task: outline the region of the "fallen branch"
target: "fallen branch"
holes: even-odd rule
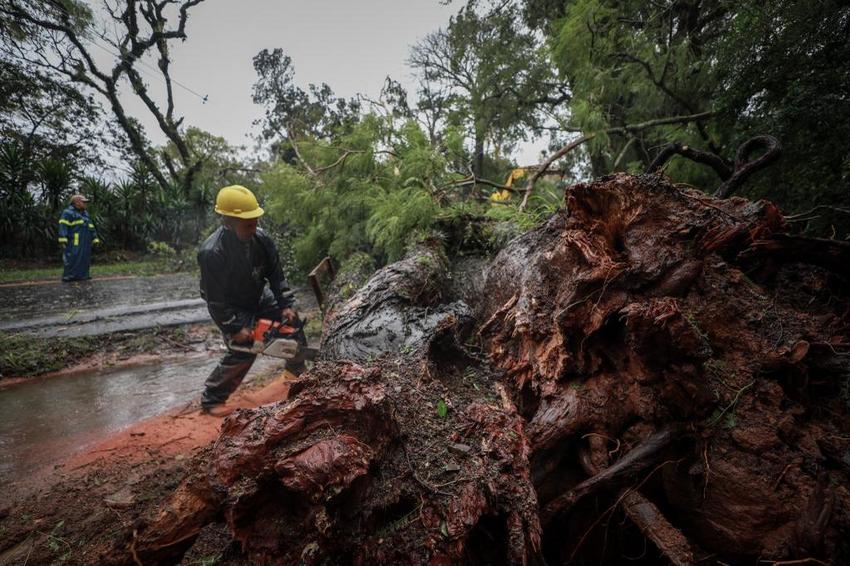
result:
[[[781,145],[775,137],[767,135],[760,135],[752,138],[743,143],[739,148],[736,155],[734,171],[731,177],[718,187],[714,194],[715,198],[726,198],[736,191],[749,176],[773,162],[781,155]],[[766,153],[751,161],[749,159],[753,152],[762,147]]]
[[[438,188],[439,191],[451,187],[480,184],[507,191],[517,194],[525,193],[527,189],[521,189],[499,183],[483,178],[471,174],[465,178],[450,182]]]
[[[820,266],[837,274],[846,276],[850,274],[850,242],[837,240],[780,234],[774,234],[768,239],[756,241],[740,256],[744,259],[760,258],[767,257],[780,263],[789,263],[796,262]]]
[[[626,498],[630,492],[635,492],[641,488],[656,472],[665,466],[672,463],[677,463],[673,460],[668,460],[661,463],[654,468],[634,487],[623,490],[615,502],[607,509],[602,513],[596,519],[585,532],[573,549],[567,563],[571,563],[576,554],[583,544],[587,537],[600,522],[607,516],[614,512]]]
[[[523,211],[527,204],[530,195],[538,178],[543,175],[552,163],[586,142],[594,138],[597,134],[587,134],[566,145],[553,154],[541,164],[538,170],[532,175],[524,188],[525,195],[519,209]]]
[[[650,501],[636,490],[626,490],[621,497],[625,513],[647,538],[649,538],[671,563],[677,566],[690,565],[694,563],[694,553],[691,544],[684,535],[667,520],[654,503]]]
[[[653,173],[662,167],[669,159],[678,154],[691,160],[700,163],[710,166],[718,175],[721,179],[725,181],[733,176],[733,169],[719,156],[713,153],[696,149],[678,142],[674,142],[666,146],[655,158],[650,165],[646,168],[645,173]]]

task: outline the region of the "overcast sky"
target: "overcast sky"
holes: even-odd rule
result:
[[[447,25],[449,18],[462,4],[456,1],[445,7],[437,0],[314,0],[310,2],[290,0],[207,0],[191,9],[187,29],[188,39],[183,43],[172,42],[172,77],[190,89],[209,98],[205,105],[199,97],[175,85],[176,110],[185,117],[185,123],[224,137],[232,144],[251,147],[252,121],[262,116],[262,109],[251,101],[251,88],[257,77],[251,60],[260,50],[280,47],[292,59],[296,83],[304,89],[310,83],[327,83],[338,96],[349,98],[359,92],[377,98],[387,74],[400,82],[415,95],[415,83],[406,62],[411,46],[427,34]],[[142,119],[148,134],[156,144],[161,144],[165,139],[141,103],[129,96],[123,96],[128,112]],[[147,70],[146,78],[152,91],[164,92],[164,85],[154,71]],[[528,147],[517,156],[523,164],[537,162],[537,149]],[[101,57],[110,57],[101,50]]]

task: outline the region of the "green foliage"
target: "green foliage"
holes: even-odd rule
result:
[[[105,254],[103,261],[92,265],[91,274],[95,277],[118,275],[149,276],[197,269],[197,265],[195,261],[193,249],[186,252],[166,258],[147,259],[136,261],[127,261],[120,252]],[[6,268],[0,269],[0,282],[27,281],[49,279],[56,281],[62,276],[62,266],[55,267],[22,269],[12,269]]]
[[[0,375],[9,376],[27,376],[57,370],[67,366],[72,361],[91,354],[100,347],[100,339],[89,337],[38,339],[28,334],[12,334],[0,333]]]
[[[390,157],[381,148],[385,126],[377,116],[367,115],[346,134],[339,136],[333,145],[306,138],[297,142],[303,158],[315,173],[311,175],[308,169],[281,162],[262,175],[261,191],[273,220],[291,227],[295,234],[293,248],[296,266],[304,274],[324,257],[345,258],[359,251],[366,251],[383,260],[399,259],[408,245],[429,232],[438,207],[430,185],[444,172],[445,158],[431,147],[424,133],[412,122],[406,123],[391,135],[394,142]]]
[[[380,191],[369,199],[371,213],[366,226],[367,237],[374,246],[385,253],[390,262],[401,258],[410,243],[425,236],[432,224],[437,210],[437,205],[429,194],[420,187],[413,186]]]
[[[730,20],[719,46],[718,79],[725,86],[719,93],[718,107],[722,110],[716,125],[718,131],[728,132],[733,147],[756,133],[771,133],[783,143],[783,155],[779,161],[755,177],[745,188],[745,196],[773,199],[790,211],[808,210],[815,205],[847,206],[850,199],[850,155],[846,150],[846,140],[850,138],[850,98],[847,94],[850,81],[850,5],[836,0],[820,0],[814,4],[797,0],[783,0],[766,3],[751,1],[738,3],[734,19]],[[825,211],[807,227],[821,234],[832,234],[831,224],[836,226],[841,237],[850,233],[850,218]]]
[[[5,257],[24,258],[58,256],[56,252],[56,223],[71,194],[79,192],[89,197],[88,211],[94,222],[105,251],[120,249],[146,251],[153,242],[160,242],[176,250],[195,247],[216,219],[213,210],[214,197],[221,186],[232,184],[255,185],[254,169],[245,168],[236,155],[236,149],[228,145],[224,139],[195,128],[189,128],[185,133],[185,141],[190,153],[203,164],[195,174],[191,192],[187,195],[181,185],[175,182],[164,187],[157,182],[147,167],[139,161],[130,162],[130,173],[113,184],[94,176],[82,174],[78,164],[71,160],[48,157],[37,159],[18,141],[0,142],[0,195],[8,205],[0,208],[0,235],[4,242],[1,255]],[[172,164],[179,162],[174,145],[170,143],[157,151],[161,159]]]
[[[731,162],[739,145],[756,134],[771,134],[784,146],[781,160],[748,181],[744,188],[745,196],[771,198],[790,211],[806,210],[817,204],[846,206],[850,189],[850,158],[843,148],[850,132],[850,99],[846,94],[850,78],[850,6],[836,0],[822,0],[813,4],[799,0],[726,2],[718,0],[690,3],[648,3],[637,0],[571,0],[556,6],[549,0],[524,0],[526,21],[546,33],[554,62],[569,83],[572,94],[569,127],[598,135],[585,148],[595,176],[616,170],[643,171],[659,148],[673,140],[714,152]],[[669,162],[665,172],[674,179],[712,190],[721,182],[713,171],[678,156]],[[712,110],[715,116],[693,123],[663,125],[638,132],[602,134],[607,128]],[[850,220],[826,211],[807,228],[822,231],[831,224],[839,226],[839,234],[850,233]]]
[[[711,109],[716,84],[712,80],[714,55],[708,44],[724,21],[712,14],[720,8],[720,0],[704,2],[677,9],[665,3],[648,3],[637,0],[576,0],[565,3],[562,16],[548,25],[550,46],[555,63],[569,83],[572,94],[569,126],[581,132],[597,134],[587,146],[594,175],[609,173],[616,162],[621,171],[627,163],[639,162],[642,166],[631,165],[632,170],[645,168],[651,158],[647,150],[675,140],[700,147],[712,143],[704,129],[682,124],[670,125],[628,135],[605,133],[608,128],[639,123],[658,118],[693,114]],[[701,167],[686,163],[683,180],[699,183],[703,174]],[[529,0],[531,14],[543,0]]]
[[[147,250],[151,255],[166,258],[174,257],[176,255],[176,251],[170,246],[166,242],[153,241],[148,244]]]

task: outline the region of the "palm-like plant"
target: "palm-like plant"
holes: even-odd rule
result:
[[[38,174],[42,190],[41,197],[42,203],[47,205],[50,212],[57,213],[62,206],[64,199],[70,191],[73,175],[73,171],[71,167],[66,161],[52,158],[47,158],[38,162],[37,167]]]

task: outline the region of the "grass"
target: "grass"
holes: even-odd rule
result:
[[[154,258],[134,261],[125,261],[103,264],[92,263],[90,274],[94,277],[100,277],[121,275],[142,276],[156,275],[181,271],[181,269],[175,269],[174,262],[159,258]],[[20,281],[59,280],[63,270],[61,266],[53,267],[27,268],[20,269],[0,267],[0,283],[4,283]]]
[[[0,375],[7,376],[35,375],[57,370],[65,367],[74,361],[94,353],[101,345],[101,339],[94,337],[62,338],[54,338],[47,340],[24,334],[0,334]]]
[[[0,333],[0,377],[35,376],[71,366],[75,363],[98,352],[128,356],[138,353],[161,351],[167,344],[182,343],[186,337],[184,328],[152,328],[138,333],[120,333],[109,335],[82,337],[61,337],[43,338],[21,333]]]

